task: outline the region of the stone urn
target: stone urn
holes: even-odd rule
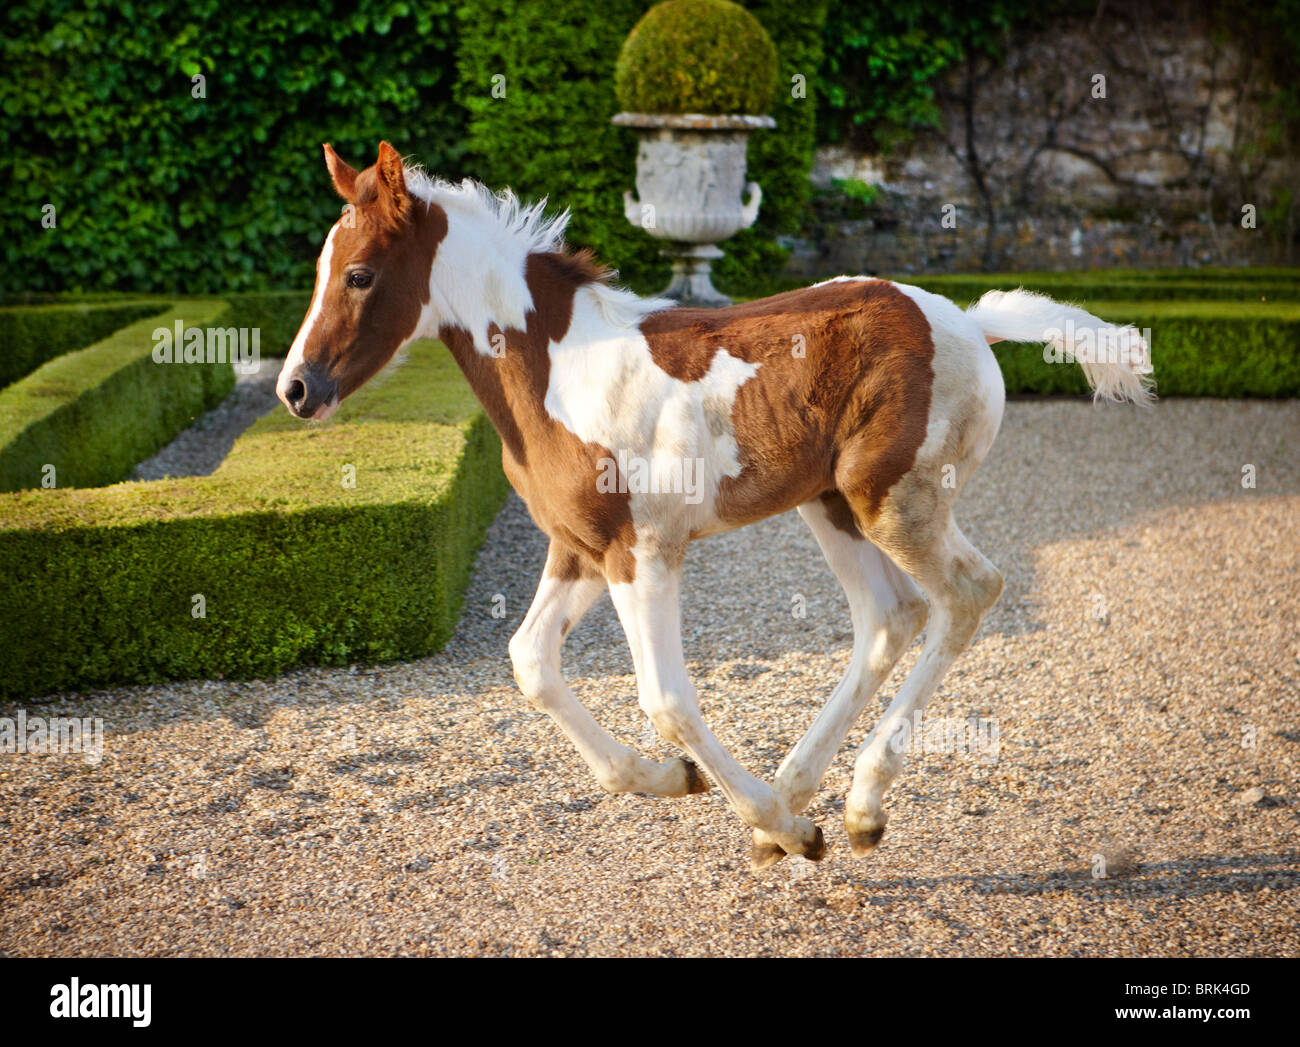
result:
[[[615,125],[634,129],[638,137],[636,196],[629,192],[624,195],[626,219],[664,242],[663,252],[672,260],[673,276],[663,295],[687,305],[712,307],[731,304],[729,299],[714,288],[711,279],[711,262],[724,256],[718,244],[756,221],[762,196],[758,183],[745,181],[747,142],[752,131],[776,127],[774,119],[761,115],[703,114],[644,114],[623,112],[612,118]]]

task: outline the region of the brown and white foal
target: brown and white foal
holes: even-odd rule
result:
[[[1005,387],[989,344],[1001,340],[1049,341],[1074,352],[1073,335],[1086,334],[1096,349],[1081,362],[1098,396],[1146,401],[1150,379],[1147,346],[1132,328],[1112,328],[1084,311],[1026,292],[990,293],[968,311],[918,288],[870,278],[843,278],[718,311],[682,308],[615,288],[585,253],[567,254],[561,239],[568,213],[553,219],[470,181],[454,186],[405,167],[393,147],[381,142],[377,163],[359,173],[324,146],[332,183],[349,206],[324,241],[311,307],[284,364],[276,392],[298,417],[325,419],[411,339],[436,336],[448,346],[501,436],[505,472],[551,545],[533,605],[508,648],[522,693],[557,721],[605,789],[678,796],[708,789],[705,771],[753,833],[756,869],[793,854],[816,860],[825,852],[821,830],[801,815],[847,733],[923,625],[928,625],[922,654],[858,755],[844,814],[853,854],[865,855],[879,842],[887,821],[882,802],[902,760],[889,741],[898,725],[925,705],[1002,590],[1002,577],[953,522],[952,503],[993,442],[1003,411]],[[848,596],[856,635],[850,665],[822,711],[768,784],[747,771],[705,726],[684,662],[678,615],[681,568],[687,542],[794,509],[804,518]],[[660,733],[690,758],[651,762],[613,739],[578,701],[562,677],[560,651],[565,636],[606,587],[624,627],[635,662],[640,705]]]

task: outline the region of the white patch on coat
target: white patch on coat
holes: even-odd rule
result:
[[[838,283],[849,282],[864,282],[877,280],[878,278],[860,275],[856,276],[843,275],[824,280],[809,286],[814,287],[820,287]]]
[[[667,374],[653,359],[648,341],[640,331],[610,324],[603,288],[587,284],[575,294],[571,324],[563,340],[550,346],[551,365],[545,405],[548,414],[582,440],[646,461],[654,475],[670,475],[674,469],[691,469],[701,495],[692,505],[680,493],[629,491],[632,515],[639,530],[648,526],[659,544],[685,541],[690,534],[717,523],[714,504],[721,480],[739,475],[742,468],[730,414],[740,387],[757,373],[759,365],[732,357],[720,343],[715,349],[708,372],[698,381],[684,382]]]
[[[934,372],[927,435],[916,455],[917,467],[940,468],[947,463],[944,458],[951,426],[957,424],[963,427],[975,462],[980,461],[990,448],[1000,426],[1005,400],[1005,388],[1000,367],[978,324],[949,299],[912,285],[893,284],[919,307],[929,325],[934,349],[932,364]]]

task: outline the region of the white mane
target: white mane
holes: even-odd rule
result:
[[[435,257],[431,291],[435,309],[442,321],[450,321],[470,332],[479,352],[491,352],[487,330],[491,326],[524,328],[526,313],[533,305],[523,274],[528,254],[565,251],[564,234],[571,215],[567,209],[549,218],[545,213],[547,199],[524,205],[509,188],[496,193],[469,177],[458,184],[433,177],[417,166],[405,167],[407,187],[416,198],[441,207],[448,215],[448,234]],[[628,290],[600,282],[584,285],[583,290],[591,294],[607,322],[619,329],[635,328],[644,316],[678,304],[664,299],[644,299]]]
[[[547,198],[525,206],[509,188],[496,192],[469,177],[457,184],[431,176],[420,167],[405,167],[408,190],[423,201],[436,203],[445,210],[478,216],[495,223],[502,235],[520,242],[530,253],[563,250],[565,233],[571,213],[567,210],[548,218],[545,214]]]

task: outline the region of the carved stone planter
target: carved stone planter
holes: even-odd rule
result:
[[[674,115],[619,113],[612,122],[635,130],[639,138],[636,185],[638,199],[625,192],[625,217],[665,243],[664,253],[672,259],[673,277],[664,295],[689,305],[712,306],[729,305],[731,300],[716,290],[711,283],[711,261],[724,255],[717,245],[757,219],[762,194],[757,182],[745,182],[747,140],[754,130],[775,128],[775,121],[766,116],[682,114]]]

